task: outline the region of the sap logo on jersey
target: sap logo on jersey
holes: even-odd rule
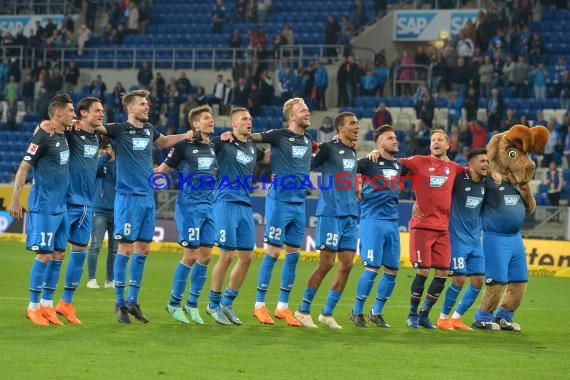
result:
[[[475,208],[482,202],[482,198],[478,197],[474,197],[468,196],[466,200],[466,208],[470,208],[474,209]]]
[[[383,175],[386,179],[391,180],[393,176],[394,177],[398,176],[398,171],[393,169],[383,169],[382,171]]]
[[[346,171],[350,171],[354,169],[356,161],[353,159],[343,159],[343,169]]]
[[[84,157],[87,158],[94,158],[96,155],[98,151],[98,147],[94,145],[85,145],[84,148]]]
[[[438,188],[443,186],[444,185],[448,178],[447,176],[430,176],[430,187],[434,187]]]
[[[520,198],[520,196],[518,195],[504,195],[504,201],[506,206],[515,206],[517,205]]]
[[[70,153],[69,150],[65,150],[60,152],[60,165],[66,165],[68,162],[69,157]]]
[[[293,158],[303,158],[305,155],[308,149],[308,147],[306,146],[292,146],[292,154]]]
[[[236,160],[242,164],[245,165],[249,164],[253,159],[252,157],[239,150],[238,149],[236,156]]]
[[[463,29],[470,19],[474,24],[477,19],[477,12],[467,12],[452,12],[450,18],[450,35],[455,36],[459,34],[459,30]]]
[[[437,12],[420,12],[416,13],[396,14],[396,31],[395,29],[396,38],[409,39],[413,39],[418,38],[427,27],[433,20],[437,14]]]
[[[214,158],[210,157],[202,157],[198,158],[198,170],[206,170],[210,168],[214,160]]]
[[[150,139],[146,138],[133,138],[132,143],[133,141],[133,150],[138,151],[140,151],[145,150],[150,141]]]

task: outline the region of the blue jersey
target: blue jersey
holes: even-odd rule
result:
[[[355,185],[355,178],[357,166],[355,153],[351,147],[346,145],[339,140],[320,144],[318,153],[311,162],[311,170],[320,167],[322,170],[322,179],[320,187],[320,192],[317,207],[316,216],[358,216],[358,208]]]
[[[483,205],[483,201],[485,194],[485,185],[483,181],[477,182],[473,181],[469,172],[456,177],[452,193],[451,208],[449,228],[450,233],[453,239],[469,245],[481,245],[481,231],[480,212]]]
[[[222,141],[216,137],[213,141],[218,164],[217,181],[215,199],[216,202],[236,202],[251,205],[250,192],[253,185],[252,177],[255,163],[263,158],[264,153],[251,142],[243,142],[236,139],[230,143]]]
[[[67,196],[67,204],[74,205],[93,206],[93,204],[98,157],[99,143],[99,138],[97,134],[93,133],[89,133],[82,130],[77,130],[73,132],[67,132],[66,135],[70,150],[70,160],[69,164],[70,180],[69,188]]]
[[[116,161],[109,162],[110,158],[110,154],[105,154],[99,158],[95,185],[94,208],[94,212],[113,212],[114,208],[116,181]]]
[[[520,231],[525,219],[526,209],[522,198],[516,186],[506,182],[503,182],[497,187],[491,178],[485,179],[485,196],[481,213],[482,223],[482,228],[484,232],[493,232],[503,234],[516,234]]]
[[[122,123],[108,124],[105,127],[116,154],[117,176],[116,192],[128,195],[153,195],[153,189],[148,183],[149,178],[153,172],[152,147],[152,142],[159,138],[160,134],[152,124],[144,123],[143,128],[137,128],[127,122]]]
[[[217,163],[215,153],[212,145],[185,140],[175,144],[164,161],[169,167],[178,169],[180,178],[180,190],[178,194],[177,202],[179,205],[192,206],[199,204],[212,204],[213,202],[217,168]]]
[[[306,193],[309,188],[306,182],[309,178],[311,158],[312,158],[312,140],[309,134],[299,135],[287,129],[282,129],[278,130],[270,130],[260,134],[262,141],[271,145],[271,153],[270,157],[272,172],[276,176],[277,186],[272,185],[268,193],[268,197],[286,202],[304,202],[306,198]]]
[[[33,167],[33,181],[28,200],[28,210],[34,212],[52,214],[60,213],[66,211],[66,205],[65,200],[69,184],[69,157],[70,153],[67,141],[64,134],[50,134],[39,128],[37,133],[33,136],[23,159]]]
[[[357,172],[369,178],[372,183],[362,185],[362,199],[360,203],[361,214],[361,218],[370,218],[396,221],[399,219],[398,200],[399,191],[404,182],[402,176],[407,174],[408,170],[401,163],[396,160],[390,160],[380,157],[376,164],[367,158],[363,158],[358,161]]]

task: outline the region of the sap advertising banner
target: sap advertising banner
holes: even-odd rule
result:
[[[450,39],[454,38],[470,19],[475,23],[479,10],[475,9],[473,10],[451,10],[429,11],[396,11],[394,14],[394,40],[399,41],[435,41],[440,39],[440,33],[444,32],[448,34]]]
[[[14,35],[19,31],[23,29],[25,35],[29,36],[32,29],[35,33],[36,27],[36,21],[40,21],[41,25],[45,26],[50,18],[60,28],[64,20],[63,15],[44,15],[40,16],[32,15],[27,16],[0,16],[0,32],[2,35],[7,32],[9,32]]]

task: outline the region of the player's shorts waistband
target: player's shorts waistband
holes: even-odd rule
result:
[[[514,233],[516,234],[507,234],[495,232],[485,231],[483,231],[483,235],[489,235],[501,237],[507,237],[505,238],[513,237],[517,237],[521,236],[520,232]]]

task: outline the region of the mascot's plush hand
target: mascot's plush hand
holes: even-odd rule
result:
[[[530,128],[523,125],[515,125],[507,131],[494,136],[489,143],[487,148],[492,170],[501,174],[503,180],[518,185],[527,211],[528,213],[532,213],[536,207],[536,203],[528,182],[533,178],[535,170],[535,164],[530,157],[529,153],[533,152],[538,154],[542,153],[549,137],[549,131],[543,126],[537,126]]]

